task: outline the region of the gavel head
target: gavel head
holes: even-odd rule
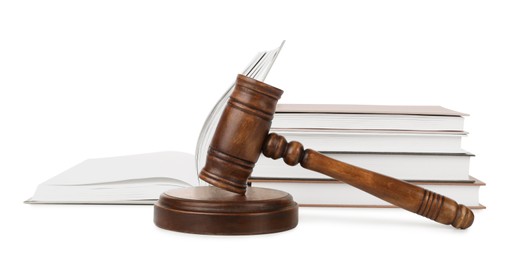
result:
[[[262,146],[269,132],[278,101],[284,91],[242,75],[238,75],[235,87],[225,108],[219,122],[209,148],[206,163],[200,174],[201,179],[217,187],[240,194],[245,194],[247,186],[247,181],[261,153]]]

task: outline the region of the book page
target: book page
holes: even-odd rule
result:
[[[198,186],[198,180],[195,167],[194,155],[181,152],[169,151],[167,152],[162,152],[134,155],[105,158],[91,159],[85,161],[45,182],[46,185],[79,185],[104,183],[161,178],[167,178],[174,179],[192,186]]]

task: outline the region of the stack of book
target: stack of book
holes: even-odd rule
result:
[[[469,162],[473,155],[461,149],[461,138],[467,135],[463,127],[465,114],[437,106],[396,106],[279,104],[273,121],[271,131],[283,135],[289,141],[299,141],[307,148],[317,150],[330,157],[363,168],[410,182],[414,184],[452,198],[458,202],[472,208],[484,208],[479,202],[479,188],[485,184],[469,175]],[[281,160],[274,160],[267,158],[260,158],[254,169],[249,185],[277,189],[289,192],[300,205],[307,206],[376,207],[392,207],[392,205],[358,189],[319,173],[304,169],[299,165],[292,167],[287,165]]]

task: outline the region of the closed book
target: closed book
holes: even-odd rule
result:
[[[296,202],[302,206],[352,207],[396,207],[391,204],[345,183],[334,180],[295,180],[273,179],[261,179],[251,178],[249,184],[254,187],[261,187],[281,190],[290,193]],[[459,203],[472,208],[485,208],[479,201],[479,188],[486,184],[471,177],[471,182],[411,182],[411,183],[455,200]]]
[[[390,153],[368,152],[328,152],[323,154],[331,158],[373,171],[396,178],[404,180],[421,181],[469,181],[469,166],[470,158],[474,155],[467,153],[458,153],[454,154],[444,153]],[[292,167],[285,164],[281,159],[277,160],[273,160],[266,158],[262,155],[253,170],[252,176],[259,178],[307,179],[331,179],[330,177],[304,168],[298,165]]]
[[[367,105],[339,105],[317,104],[279,104],[276,111],[272,124],[272,128],[324,129],[365,129],[388,130],[410,130],[433,131],[463,131],[465,114],[438,106],[389,106]]]
[[[395,131],[373,130],[341,130],[319,129],[272,129],[271,131],[279,134],[283,136],[289,141],[300,141],[305,147],[320,151],[331,152],[340,152],[344,151],[351,152],[399,152],[422,153],[462,153],[466,152],[461,148],[461,138],[468,134],[465,132],[446,132],[424,131]]]

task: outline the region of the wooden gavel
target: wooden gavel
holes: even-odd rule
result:
[[[457,229],[465,229],[472,225],[475,216],[470,209],[449,198],[403,181],[332,159],[310,149],[304,149],[302,144],[294,141],[287,143],[284,137],[273,133],[269,133],[277,102],[283,93],[283,91],[262,82],[244,76],[238,75],[235,88],[222,115],[213,138],[208,152],[206,164],[199,175],[201,179],[219,188],[243,195],[246,193],[248,179],[261,153],[273,159],[283,158],[286,164],[293,166],[299,163],[304,168],[318,172],[344,182],[397,206],[443,224],[450,224]]]

